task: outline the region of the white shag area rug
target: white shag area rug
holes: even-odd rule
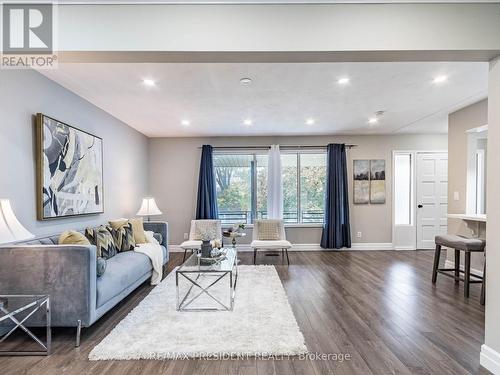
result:
[[[215,356],[219,357],[239,355],[249,356],[262,355],[295,355],[307,353],[307,348],[289,303],[284,289],[274,266],[239,266],[234,311],[200,312],[177,312],[176,306],[175,269],[94,348],[89,355],[89,360],[121,360],[198,358],[206,356]],[[221,284],[228,289],[227,284]]]

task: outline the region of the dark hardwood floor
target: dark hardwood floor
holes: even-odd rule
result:
[[[479,366],[479,354],[484,335],[484,308],[479,303],[480,285],[471,286],[471,299],[464,300],[462,285],[457,286],[452,279],[438,276],[437,286],[431,285],[432,251],[353,251],[349,252],[290,252],[290,267],[283,265],[281,257],[272,257],[259,254],[260,263],[275,264],[308,347],[311,353],[342,353],[350,355],[350,359],[343,362],[307,359],[215,361],[193,360],[158,361],[113,361],[91,362],[87,359],[89,352],[135,306],[146,296],[152,288],[145,283],[93,326],[83,330],[81,347],[76,350],[73,345],[74,329],[54,329],[53,354],[49,357],[0,357],[0,374],[253,374],[468,374],[489,373]],[[172,253],[169,272],[182,261],[182,253]],[[240,254],[242,264],[251,264],[253,254],[246,252]],[[20,334],[13,339],[20,348],[26,342]]]

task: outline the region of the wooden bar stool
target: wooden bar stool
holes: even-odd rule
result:
[[[447,235],[439,235],[435,237],[435,242],[436,246],[434,260],[432,283],[435,284],[437,280],[437,274],[440,273],[446,276],[454,278],[456,283],[461,281],[464,282],[464,295],[467,299],[469,296],[470,283],[483,283],[483,290],[484,288],[483,277],[476,274],[471,273],[471,252],[484,252],[486,243],[484,240],[468,238],[463,236],[445,234]],[[455,250],[455,264],[454,268],[439,268],[440,255],[442,246]],[[460,270],[460,251],[464,251],[465,259],[464,270]],[[460,273],[464,274],[463,278],[460,277]]]

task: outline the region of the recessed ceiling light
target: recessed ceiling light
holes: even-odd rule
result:
[[[441,76],[437,76],[433,79],[433,83],[442,83],[447,81],[448,77],[445,75],[439,75]]]
[[[250,119],[245,119],[243,123],[248,126],[252,125],[252,120]]]
[[[315,124],[315,120],[313,118],[309,118],[306,120],[306,124],[309,125],[313,125]]]
[[[156,84],[156,82],[154,80],[150,79],[143,79],[143,81],[142,81],[144,85],[149,86],[155,86]]]
[[[371,117],[373,118],[369,118],[368,123],[374,125],[372,124],[376,124],[378,123],[378,119],[375,117]]]
[[[182,120],[181,123],[183,126],[188,126],[190,125],[190,121],[186,120]]]
[[[251,78],[245,77],[243,78],[241,78],[240,81],[241,84],[246,86],[247,85],[253,84],[251,83],[253,82]]]
[[[343,77],[339,79],[338,79],[337,83],[341,85],[345,85],[349,83],[350,81],[351,80],[347,77]]]

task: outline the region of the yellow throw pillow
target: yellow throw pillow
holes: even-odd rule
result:
[[[65,244],[86,245],[90,245],[90,244],[89,240],[85,237],[85,235],[79,232],[73,230],[69,230],[64,232],[60,235],[58,242],[61,245]]]
[[[121,228],[129,223],[129,220],[124,218],[122,218],[118,219],[110,220],[109,223],[111,227],[113,230],[117,230]]]
[[[132,226],[135,242],[137,244],[142,244],[147,243],[143,223],[143,218],[134,218],[129,220],[129,222]]]

